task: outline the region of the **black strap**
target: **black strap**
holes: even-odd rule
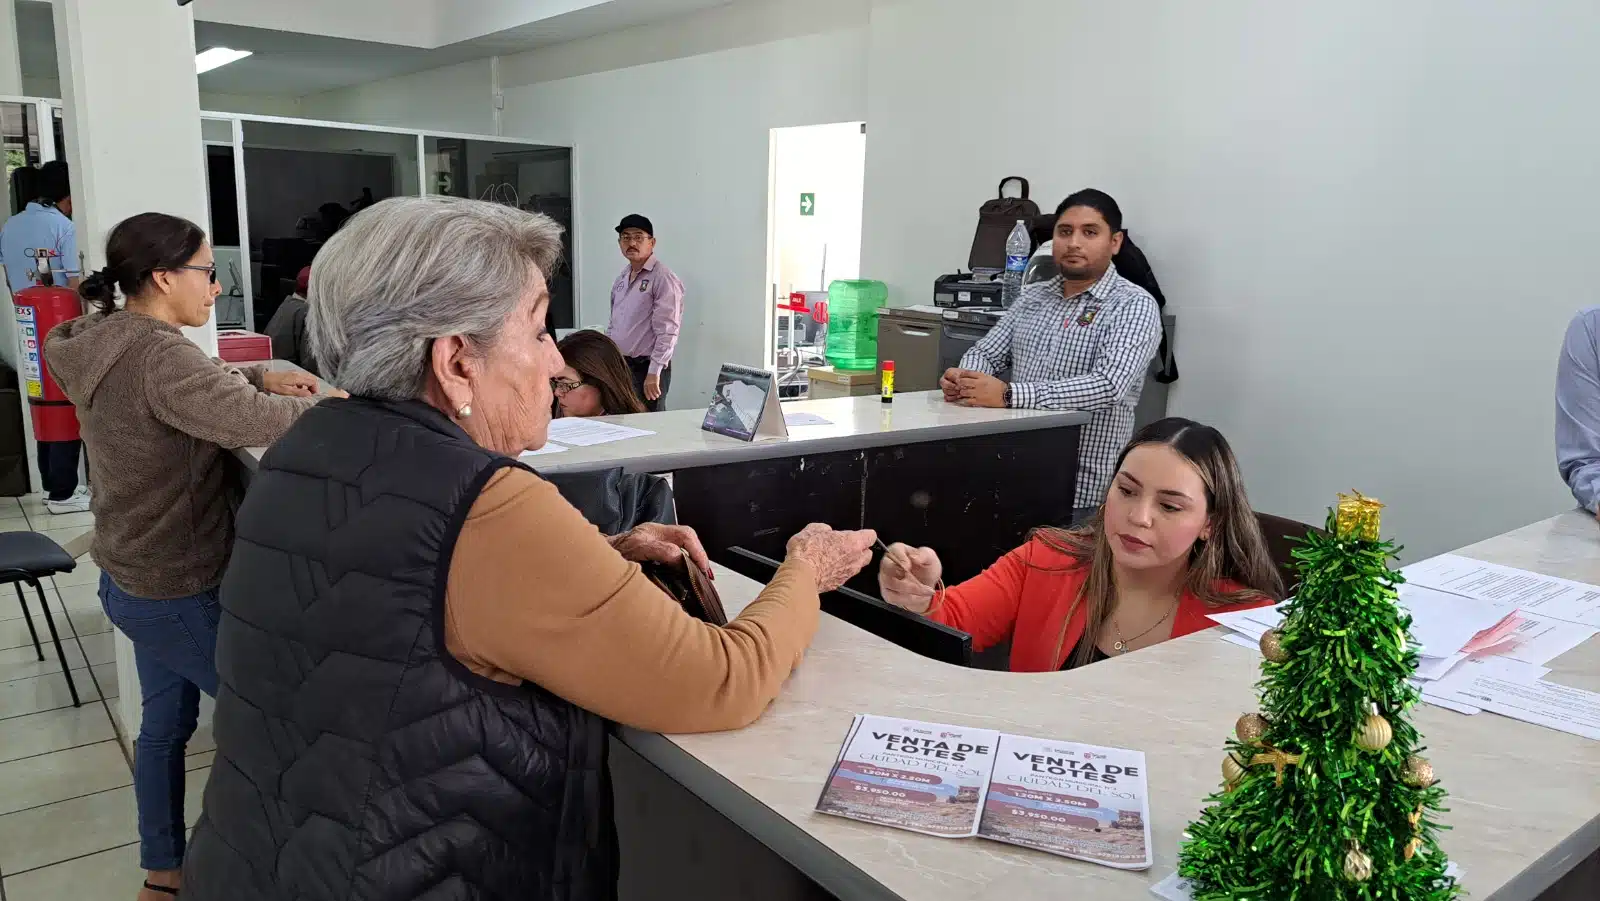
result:
[[[1003,199],[1005,197],[1004,192],[1006,185],[1012,182],[1020,182],[1021,186],[1021,195],[1020,199],[1027,200],[1030,196],[1030,183],[1025,177],[1013,176],[1002,180],[997,191],[998,196]]]
[[[144,888],[164,894],[170,895],[175,897],[179,895],[179,890],[171,887],[156,885],[146,880],[143,884]]]

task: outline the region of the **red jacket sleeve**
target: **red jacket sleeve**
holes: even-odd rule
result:
[[[978,652],[992,647],[1011,637],[1015,627],[1025,582],[1029,571],[1029,544],[1009,552],[976,577],[947,590],[935,601],[927,616],[932,620],[966,632],[971,636],[973,649]]]

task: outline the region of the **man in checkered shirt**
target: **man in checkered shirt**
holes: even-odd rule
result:
[[[1112,260],[1123,241],[1121,210],[1106,193],[1091,189],[1072,194],[1059,206],[1052,242],[1054,259],[1061,274],[1049,281],[1029,286],[1013,308],[942,377],[940,385],[948,401],[968,406],[1086,411],[1093,415],[1081,432],[1074,521],[1084,519],[1105,500],[1119,455],[1133,433],[1134,415],[1148,367],[1158,348],[1162,332],[1159,306],[1150,294],[1118,274]],[[1012,373],[1009,384],[994,376],[1008,368]]]

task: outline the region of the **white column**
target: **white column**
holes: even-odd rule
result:
[[[0,3],[0,94],[18,96],[24,94],[21,70],[15,4],[10,2]]]
[[[66,155],[71,167],[75,223],[86,270],[103,267],[105,240],[113,225],[133,215],[151,210],[173,214],[201,224],[210,221],[200,121],[192,12],[170,0],[53,0],[65,115]],[[119,716],[130,741],[140,720],[140,694],[129,642],[118,633]],[[212,356],[218,352],[214,319],[207,327],[184,331]],[[115,466],[115,461],[96,461],[96,465]]]

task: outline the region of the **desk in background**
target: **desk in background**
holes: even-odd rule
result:
[[[620,467],[629,472],[672,473],[679,521],[696,529],[712,557],[724,560],[736,545],[781,560],[788,538],[813,521],[841,528],[876,527],[885,540],[942,547],[948,580],[974,576],[1039,525],[1067,525],[1073,511],[1080,428],[1090,415],[1078,412],[971,409],[945,403],[938,392],[903,394],[886,406],[877,396],[784,403],[786,413],[807,412],[828,420],[829,425],[791,427],[789,439],[746,442],[701,430],[703,411],[687,410],[608,417],[607,421],[651,431],[653,435],[529,458],[525,461],[544,474],[558,475]],[[254,447],[239,454],[249,469],[258,464],[264,449]],[[876,596],[876,580],[864,575],[851,586]]]
[[[987,898],[1149,901],[1149,887],[1173,871],[1182,831],[1220,781],[1217,768],[1230,728],[1240,713],[1255,709],[1260,656],[1224,642],[1215,629],[1065,673],[1013,674],[962,669],[926,660],[825,614],[815,643],[781,694],[759,722],[738,732],[670,737],[622,729],[615,759],[624,898],[818,898],[947,901]],[[1155,862],[1147,872],[1121,871],[986,841],[940,839],[818,814],[812,811],[854,713],[870,713],[1140,749],[1147,755]],[[1448,795],[1441,845],[1465,869],[1464,886],[1475,901],[1533,901],[1581,863],[1592,877],[1600,838],[1600,743],[1486,713],[1466,716],[1423,704],[1413,716]],[[1600,584],[1600,532],[1591,518],[1573,512],[1458,551],[1469,557]],[[1600,691],[1600,638],[1551,661],[1550,681]],[[760,585],[723,569],[716,582],[730,614],[752,600]],[[1560,901],[1594,899],[1593,883],[1560,885]],[[1507,793],[1506,763],[1532,757],[1539,765],[1518,768],[1515,791]]]

